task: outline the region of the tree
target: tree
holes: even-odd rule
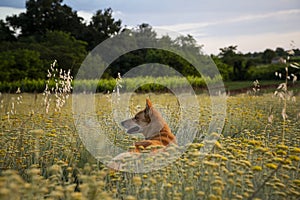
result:
[[[88,42],[88,50],[90,50],[106,39],[110,37],[119,33],[121,29],[121,20],[115,20],[112,16],[112,12],[113,12],[111,8],[110,8],[102,10],[98,10],[95,15],[92,16],[92,19],[90,23],[87,28],[82,31],[84,31],[79,38],[80,39],[85,41]]]
[[[274,57],[276,57],[276,52],[270,49],[267,49],[263,52],[262,56],[263,62],[266,64],[272,63],[271,62]]]
[[[138,47],[149,46],[153,46],[153,44],[157,43],[157,33],[151,28],[153,27],[146,23],[142,23],[144,24],[139,25],[137,29],[130,30],[132,31],[133,38],[135,38],[136,43]]]
[[[41,36],[45,34],[49,30],[60,30],[65,32],[69,32],[73,35],[77,37],[80,33],[83,26],[82,22],[83,18],[79,17],[76,12],[66,5],[62,5],[63,0],[27,0],[26,3],[26,12],[18,15],[14,15],[6,18],[11,27],[15,29],[21,29],[21,36]]]
[[[71,68],[72,75],[76,74],[82,62],[87,54],[86,49],[86,47],[87,43],[83,41],[78,40],[69,33],[67,33],[60,31],[47,31],[47,32],[41,43],[42,45],[48,47],[47,51],[45,51],[41,53],[43,58],[47,58],[50,62],[54,62],[52,61],[57,59],[59,67],[66,70]]]
[[[22,38],[33,37],[38,40],[39,40],[45,35],[47,31],[52,31],[56,30],[69,33],[77,39],[88,42],[87,50],[91,50],[97,45],[106,39],[120,32],[121,28],[121,20],[115,20],[112,16],[113,12],[111,8],[97,11],[95,15],[93,16],[89,25],[83,23],[83,19],[77,15],[77,12],[72,10],[72,8],[64,4],[62,4],[63,0],[28,0],[26,3],[26,11],[18,15],[9,16],[6,19],[10,27],[16,30],[20,28],[21,32],[20,37]]]
[[[0,72],[1,70],[0,76],[0,80],[3,81],[9,81],[10,77],[10,72],[11,68],[13,68],[15,64],[15,59],[12,53],[10,52],[0,52],[0,61],[1,59],[0,66]]]
[[[228,65],[224,63],[216,56],[212,56],[212,58],[218,69],[224,81],[226,81],[230,80],[230,77],[232,77],[232,67],[231,67]]]
[[[280,47],[277,47],[275,51],[277,55],[277,56],[281,57],[286,56],[286,53],[284,49]]]
[[[45,74],[42,61],[40,60],[40,56],[39,52],[25,49],[17,49],[12,51],[0,52],[0,58],[2,62],[1,61],[0,67],[1,73],[0,78],[1,76],[1,81],[12,81],[21,80],[25,78],[33,79],[42,78],[46,78],[42,76]]]
[[[10,29],[8,25],[2,20],[0,20],[0,41],[15,41],[16,39],[15,35],[14,37],[14,32],[11,30]]]
[[[196,41],[191,35],[185,36],[179,36],[178,38],[172,39],[166,35],[159,38],[156,33],[149,24],[141,24],[135,29],[128,31],[128,34],[131,35],[128,40],[127,44],[131,45],[131,42],[134,41],[137,47],[149,47],[145,48],[136,50],[125,54],[121,56],[112,63],[111,62],[110,70],[105,71],[111,74],[111,76],[116,77],[117,73],[125,74],[128,71],[133,67],[148,63],[158,63],[170,66],[185,76],[200,76],[197,70],[188,61],[179,55],[170,51],[163,49],[181,49],[185,56],[189,61],[194,60],[196,63],[201,55],[201,50],[202,46],[197,45]],[[155,46],[155,43],[158,48],[148,48]],[[148,70],[154,73],[153,68]],[[164,73],[160,70],[161,74]]]
[[[242,54],[240,53],[236,53],[237,49],[237,46],[228,46],[230,47],[220,48],[221,53],[220,51],[219,57],[220,57],[222,62],[232,67],[233,69],[233,77],[230,78],[233,80],[244,80],[247,69],[243,66],[244,58]]]
[[[221,58],[222,62],[223,62],[229,65],[233,65],[234,63],[234,57],[238,54],[236,53],[237,49],[237,46],[235,45],[236,46],[232,46],[221,48],[220,49],[221,53],[220,51],[219,56]]]
[[[47,70],[52,62],[57,59],[59,67],[66,70],[71,69],[72,75],[75,75],[82,62],[87,54],[86,49],[86,42],[78,40],[69,33],[67,33],[60,31],[47,31],[45,35],[41,38],[39,42],[31,41],[28,39],[22,41],[7,43],[9,42],[1,42],[0,49],[1,58],[0,68],[2,80],[13,81],[22,79],[26,77],[30,79],[42,79],[46,78]]]

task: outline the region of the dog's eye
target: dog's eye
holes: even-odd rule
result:
[[[136,120],[140,119],[136,116],[133,118]]]

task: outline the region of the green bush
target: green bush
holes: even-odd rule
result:
[[[208,78],[204,79],[199,77],[190,77],[184,78],[186,77],[156,77],[158,78],[150,77],[142,77],[130,78],[122,79],[121,85],[123,90],[129,91],[144,92],[165,92],[169,89],[185,89],[187,81],[194,88],[205,88],[207,83],[212,83],[221,79],[221,77],[217,77],[213,79]],[[117,83],[115,79],[101,79],[99,80],[76,80],[72,82],[72,86],[76,88],[76,92],[111,92],[116,90],[116,85]],[[43,92],[46,86],[46,81],[41,79],[36,80],[24,79],[20,81],[15,81],[11,82],[5,81],[0,82],[0,92],[7,92],[14,93],[19,87],[22,92]],[[49,89],[55,87],[55,82],[50,80]]]
[[[247,73],[247,79],[250,80],[257,80],[255,79],[262,80],[274,80],[275,76],[275,72],[281,73],[284,74],[285,72],[285,66],[281,64],[269,64],[267,65],[262,65],[250,67]]]
[[[38,77],[43,78],[45,69],[43,69],[43,63],[41,59],[40,61],[40,56],[39,52],[31,50],[25,49],[17,49],[10,51],[0,52],[0,61],[1,59],[0,68],[1,73],[0,75],[0,79],[3,81],[15,81],[24,79],[24,77],[31,79]]]

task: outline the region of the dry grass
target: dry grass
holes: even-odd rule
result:
[[[202,157],[199,151],[203,145],[200,137],[207,129],[210,116],[210,100],[208,96],[202,95],[198,96],[201,103],[200,110],[193,110],[201,113],[199,121],[199,136],[183,155],[171,165],[160,170],[145,174],[134,174],[115,172],[109,170],[90,156],[83,146],[77,134],[72,117],[71,98],[58,111],[55,104],[51,104],[47,114],[43,102],[45,96],[28,94],[1,94],[0,99],[1,103],[0,112],[0,199],[38,199],[42,198],[57,199],[223,199],[246,199],[259,189],[255,197],[261,199],[300,199],[300,141],[299,102],[287,102],[287,112],[289,116],[285,123],[284,145],[282,141],[282,130],[281,101],[271,95],[253,96],[242,95],[228,98],[228,111],[223,135],[208,156]],[[107,133],[115,144],[127,148],[135,139],[114,128],[110,113],[110,96],[97,94],[96,110],[100,125]],[[158,102],[172,129],[176,129],[178,117],[178,110],[175,97],[167,94],[151,95],[152,102]],[[134,95],[131,102],[131,111],[135,111],[137,105],[144,105],[145,95]],[[273,115],[272,123],[268,122],[271,106]],[[55,100],[55,94],[51,97]]]

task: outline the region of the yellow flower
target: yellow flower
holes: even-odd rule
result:
[[[282,188],[285,188],[285,185],[282,183],[278,182],[274,184],[276,185],[275,186]]]
[[[223,156],[221,157],[222,161],[227,161],[229,159],[227,157]]]
[[[205,161],[202,163],[205,165],[211,166],[210,167],[216,168],[220,165],[218,164],[213,162]]]
[[[32,130],[28,133],[30,133],[36,136],[42,135],[44,132],[44,130],[40,129],[34,129],[36,130]]]
[[[284,165],[282,166],[284,169],[291,170],[292,168],[292,167],[288,165]]]
[[[135,200],[137,199],[133,196],[128,195],[125,199],[128,200]]]
[[[47,133],[46,136],[51,137],[57,137],[57,135],[53,133]]]
[[[64,193],[60,191],[55,190],[51,192],[50,195],[52,197],[56,199],[62,199],[64,197]]]
[[[212,182],[212,185],[222,186],[225,184],[221,181],[223,180],[216,180]]]
[[[293,183],[298,186],[300,186],[300,179],[297,179],[293,180]]]
[[[212,187],[212,191],[213,190],[215,194],[220,195],[222,195],[222,187]]]
[[[261,142],[259,141],[254,140],[250,140],[247,142],[251,145],[256,146],[260,146]]]
[[[276,157],[272,159],[275,161],[278,162],[283,162],[283,158]]]
[[[293,162],[289,159],[286,159],[281,162],[284,164],[291,164]]]
[[[185,192],[190,192],[194,190],[194,187],[186,187],[185,190]]]
[[[237,199],[243,199],[243,196],[236,194],[235,197]]]
[[[254,171],[262,171],[262,167],[260,166],[253,166],[252,169]]]
[[[61,167],[59,165],[55,164],[53,165],[49,168],[49,172],[53,174],[56,174],[61,172]]]
[[[156,179],[152,178],[151,177],[149,181],[153,184],[156,184],[157,183]]]
[[[198,143],[197,145],[196,143],[196,148],[199,149],[203,147],[205,145],[202,143]]]
[[[73,192],[75,193],[71,193],[71,198],[75,200],[79,199],[78,200],[84,199],[83,198],[82,194],[83,196],[83,194],[78,192]]]
[[[191,151],[193,152],[188,152],[189,155],[195,157],[199,157],[201,155],[199,151]]]
[[[266,167],[270,168],[271,169],[276,169],[277,167],[277,165],[272,163],[268,163],[267,165],[266,163]]]
[[[289,158],[293,161],[299,161],[300,159],[300,157],[295,155],[291,155]]]
[[[243,160],[239,161],[245,164],[249,167],[251,167],[251,163],[249,161],[245,160]]]
[[[283,144],[281,144],[276,146],[278,149],[287,150],[288,148],[289,147]]]
[[[268,148],[259,147],[254,150],[255,151],[264,153],[268,151]]]
[[[223,148],[221,144],[217,141],[215,143],[215,147],[219,148],[217,149],[222,149]]]
[[[248,198],[249,196],[250,195],[246,192],[244,192],[243,195],[244,198]]]
[[[193,161],[191,162],[190,162],[187,164],[191,167],[197,167],[198,163],[197,165],[197,162]]]
[[[274,194],[279,195],[285,197],[287,195],[283,192],[275,191]]]
[[[289,191],[292,195],[299,196],[300,196],[300,193],[299,192],[294,190],[295,189],[288,189],[291,191]]]
[[[227,182],[230,184],[234,185],[235,183],[235,181],[234,180],[230,178],[230,180],[229,178]]]
[[[136,176],[134,177],[133,178],[133,184],[137,186],[141,186],[142,185],[142,181],[141,177],[137,176]]]
[[[29,169],[27,172],[29,175],[35,175],[40,174],[40,169],[34,168]]]
[[[300,153],[300,148],[294,147],[295,148],[291,149],[291,152],[296,153]]]
[[[146,179],[149,177],[145,174],[144,176],[143,174],[143,178]]]
[[[212,194],[210,194],[208,198],[210,200],[218,200],[222,198],[216,196]]]
[[[281,149],[276,152],[278,155],[287,155],[287,152]]]
[[[205,195],[206,194],[202,191],[198,191],[197,194],[199,197],[204,197]]]

